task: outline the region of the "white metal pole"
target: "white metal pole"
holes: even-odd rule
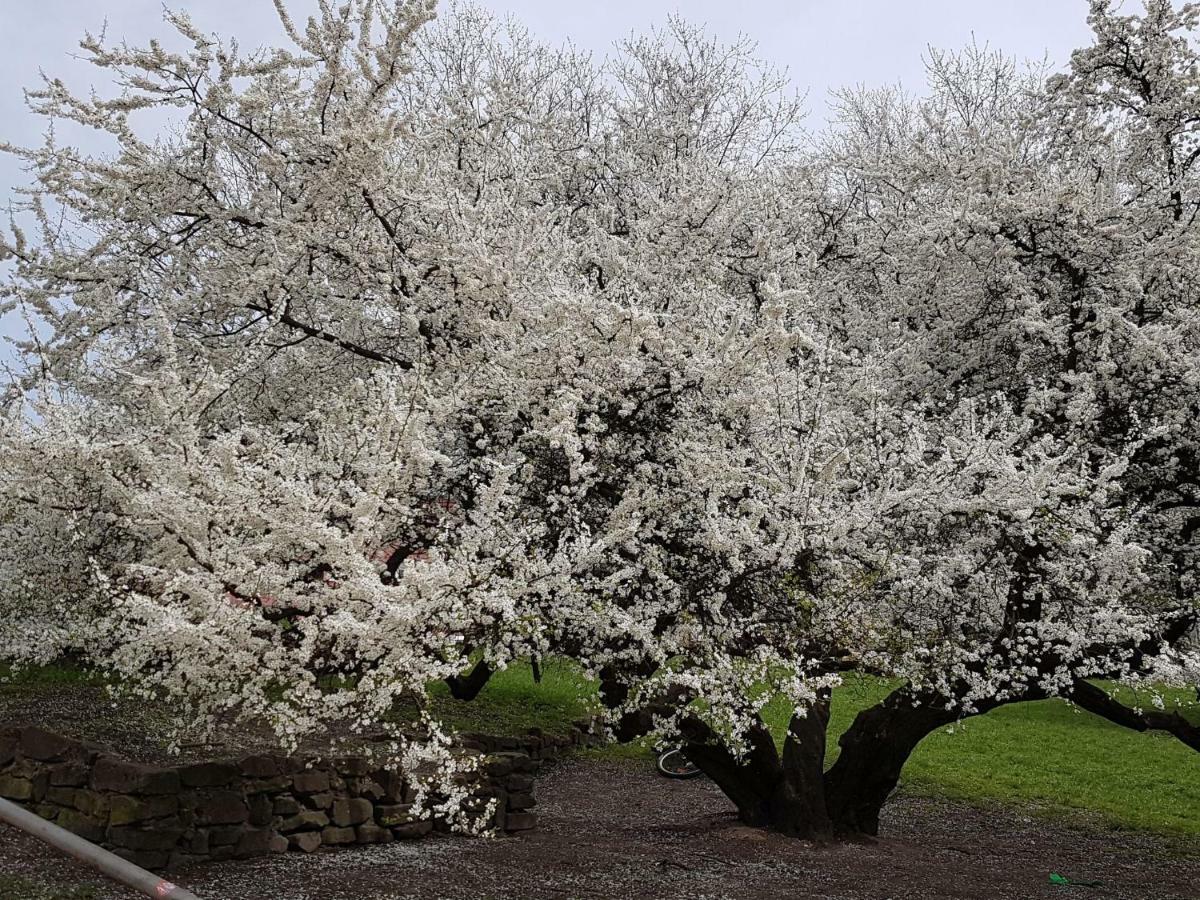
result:
[[[0,819],[38,838],[87,864],[123,884],[159,900],[200,900],[196,895],[106,850],[7,800],[0,798]]]

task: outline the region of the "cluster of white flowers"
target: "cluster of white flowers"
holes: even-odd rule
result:
[[[171,15],[187,52],[82,44],[123,89],[116,99],[77,98],[56,80],[31,95],[37,111],[111,133],[120,152],[98,160],[55,145],[19,150],[37,178],[25,215],[0,242],[15,271],[0,293],[51,332],[26,347],[27,370],[0,432],[0,657],[40,661],[70,650],[180,699],[201,720],[229,711],[269,718],[285,740],[336,722],[370,727],[482,659],[496,669],[519,657],[564,654],[613,685],[612,723],[668,696],[653,724],[666,735],[698,718],[740,753],[766,699],[782,693],[806,717],[846,670],[902,677],[911,695],[965,716],[997,701],[1065,694],[1084,677],[1197,679],[1200,659],[1180,641],[1197,618],[1194,535],[1200,527],[1200,242],[1197,238],[1200,77],[1188,35],[1198,12],[1150,0],[1145,17],[1116,17],[1094,1],[1096,43],[1051,79],[978,51],[933,56],[929,99],[869,91],[843,94],[832,130],[805,141],[798,98],[743,45],[724,47],[679,21],[600,64],[570,50],[551,50],[469,6],[436,21],[425,3],[353,1],[297,28],[280,8],[295,47],[244,54]],[[139,137],[130,114],[161,106],[181,117],[176,134]],[[455,764],[437,724],[422,718],[423,750],[451,783]]]

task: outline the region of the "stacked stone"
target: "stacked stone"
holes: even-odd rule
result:
[[[160,767],[125,761],[96,748],[32,727],[0,731],[0,796],[24,804],[43,817],[148,869],[168,869],[192,861],[251,857],[293,850],[310,853],[322,846],[381,843],[420,837],[443,825],[413,810],[413,791],[401,773],[376,767],[367,757],[309,758],[257,754],[240,760]],[[533,774],[540,763],[525,752],[513,750],[485,756],[473,795],[481,808],[495,801],[495,826],[503,830],[518,831],[534,827]]]
[[[534,775],[542,763],[522,751],[505,751],[489,755],[485,758],[484,770],[489,780],[489,794],[497,799],[498,807],[503,809],[503,829],[510,832],[533,829],[536,825],[536,814],[530,810],[537,804],[533,792]]]

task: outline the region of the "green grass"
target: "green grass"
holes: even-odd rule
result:
[[[543,663],[540,683],[535,681],[531,667],[526,664],[515,665],[494,674],[474,701],[460,701],[452,698],[446,685],[440,682],[431,686],[435,712],[443,722],[457,730],[501,734],[522,734],[532,727],[538,727],[551,734],[565,733],[575,721],[588,717],[595,710],[598,697],[596,686],[582,675],[578,669],[567,661],[552,659]]]
[[[1112,826],[1200,836],[1200,755],[1169,734],[1133,732],[1056,700],[1007,706],[966,723],[953,734],[934,733],[920,745],[904,771],[904,783],[916,789],[976,800],[1022,801],[1061,811],[1090,812]]]

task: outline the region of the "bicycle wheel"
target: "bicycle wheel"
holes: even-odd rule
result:
[[[683,748],[674,748],[661,753],[657,759],[657,768],[661,775],[671,778],[692,778],[702,774],[701,770],[693,762],[687,758]]]

